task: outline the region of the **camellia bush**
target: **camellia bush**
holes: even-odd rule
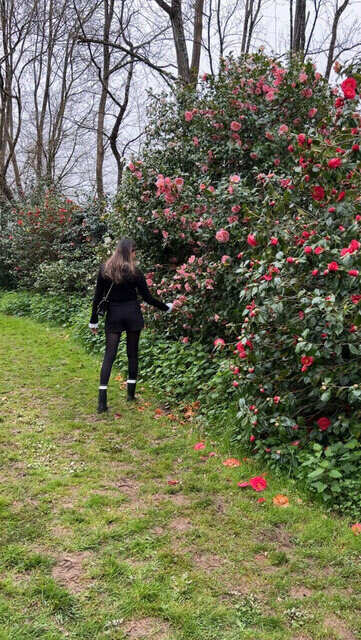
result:
[[[360,493],[361,483],[353,474],[360,458],[361,414],[360,348],[361,270],[361,178],[360,167],[361,121],[359,107],[360,74],[356,69],[340,78],[340,85],[332,89],[311,63],[292,62],[288,67],[259,53],[236,60],[225,59],[217,78],[205,75],[199,92],[181,93],[175,101],[164,96],[154,99],[147,139],[142,155],[129,163],[126,179],[120,191],[111,223],[114,234],[131,234],[153,269],[147,273],[148,282],[165,299],[175,299],[176,312],[171,321],[156,313],[156,325],[186,344],[199,339],[219,354],[220,363],[229,362],[224,378],[239,406],[234,438],[251,446],[255,456],[266,456],[272,464],[295,468],[326,501],[336,501],[346,490]]]
[[[6,222],[3,226],[1,242],[1,270],[9,276],[3,279],[3,287],[10,283],[14,287],[26,288],[56,294],[62,292],[85,291],[93,282],[98,261],[96,250],[106,229],[106,225],[100,218],[95,204],[81,207],[73,201],[50,189],[38,198],[37,204],[30,202],[21,203],[8,212]]]

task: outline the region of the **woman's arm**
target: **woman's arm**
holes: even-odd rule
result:
[[[171,305],[163,303],[163,302],[153,297],[149,290],[147,285],[146,280],[142,272],[139,272],[137,278],[136,282],[136,286],[140,294],[145,302],[166,312],[171,311],[172,307]]]
[[[89,325],[90,328],[97,328],[98,324],[98,317],[97,308],[104,295],[105,283],[102,273],[102,267],[99,268],[96,285],[93,300],[91,317]]]

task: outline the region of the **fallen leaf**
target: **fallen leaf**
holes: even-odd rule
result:
[[[141,412],[145,410],[145,408],[146,407],[141,406],[137,407],[138,411],[140,411]]]
[[[116,381],[123,381],[124,379],[122,375],[118,374],[115,378]]]
[[[160,416],[160,415],[164,415],[164,411],[162,409],[158,408],[156,409],[155,410],[155,415]]]
[[[222,462],[224,466],[232,467],[236,467],[240,466],[240,462],[238,459],[234,458],[229,458]]]
[[[284,507],[288,507],[289,505],[289,501],[287,496],[281,494],[277,494],[274,498],[273,496],[273,504],[275,504],[277,506]]]
[[[169,480],[167,481],[168,485],[175,485],[179,484],[179,481],[177,480]]]

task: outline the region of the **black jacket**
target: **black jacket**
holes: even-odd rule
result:
[[[152,296],[148,288],[144,275],[138,268],[134,276],[126,278],[119,284],[115,283],[112,288],[108,297],[109,302],[115,302],[119,303],[133,300],[137,300],[137,291],[145,302],[164,311],[168,311],[168,307],[166,304]],[[98,319],[97,308],[100,302],[106,295],[112,283],[111,279],[104,275],[104,265],[101,265],[99,269],[93,301],[90,324],[98,324]]]

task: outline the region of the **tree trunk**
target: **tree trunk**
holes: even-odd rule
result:
[[[294,20],[293,43],[293,52],[303,52],[305,44],[306,17],[306,0],[296,0],[295,16]]]
[[[332,68],[332,65],[334,61],[334,54],[337,35],[337,30],[339,21],[342,14],[346,8],[349,3],[349,0],[344,0],[343,4],[339,7],[337,9],[335,13],[332,26],[331,39],[329,47],[328,55],[327,64],[325,75],[326,78],[329,79]]]
[[[198,78],[200,62],[201,48],[202,42],[203,20],[203,16],[204,0],[195,0],[194,17],[193,45],[193,47],[190,75],[191,83],[196,86]]]
[[[104,131],[105,111],[107,99],[109,82],[110,56],[110,51],[109,46],[105,44],[103,47],[103,60],[102,83],[101,93],[99,103],[97,119],[97,142],[96,165],[96,178],[97,196],[100,202],[104,202],[104,193],[103,170],[105,152],[104,145]],[[109,41],[110,28],[113,16],[114,6],[114,0],[105,0],[105,14],[103,38],[105,42]]]

